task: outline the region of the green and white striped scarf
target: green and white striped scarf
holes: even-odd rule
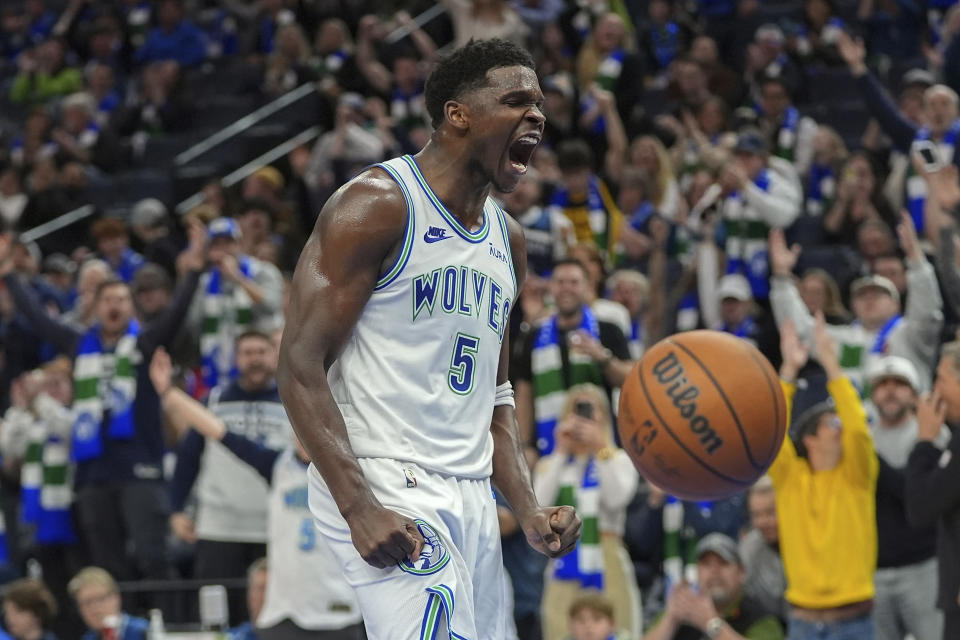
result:
[[[565,505],[575,507],[582,523],[580,538],[572,552],[554,561],[554,577],[559,580],[578,580],[583,588],[603,589],[604,567],[598,520],[600,493],[601,489],[596,464],[592,456],[588,459],[582,474],[574,456],[568,456],[560,475],[560,484],[556,501],[556,505]]]
[[[43,450],[47,437],[47,433],[43,423],[37,420],[30,427],[28,433],[28,441],[23,464],[21,468],[21,518],[24,522],[33,523],[37,522],[39,516],[40,502],[40,496],[43,478]]]
[[[70,513],[72,494],[70,479],[69,446],[64,440],[54,437],[50,437],[43,448],[42,461],[42,474],[43,480],[40,496],[40,516],[37,530],[36,539],[39,544],[64,544],[76,542],[76,537],[73,528]]]
[[[685,540],[683,531],[684,513],[684,506],[682,502],[673,496],[667,496],[663,507],[662,522],[664,537],[664,552],[663,567],[666,580],[666,588],[665,593],[669,595],[671,589],[684,580],[692,584],[696,584],[696,563],[692,555],[695,551],[695,541]]]
[[[70,515],[72,492],[70,483],[69,446],[62,438],[49,435],[43,420],[37,420],[31,428],[24,463],[21,470],[22,496],[21,521],[36,526],[35,540],[39,545],[68,544],[76,541]]]
[[[228,295],[223,292],[222,283],[223,278],[219,269],[214,268],[209,271],[209,278],[202,304],[203,316],[200,340],[200,347],[203,379],[206,385],[211,388],[230,381],[236,375],[233,360],[235,338],[246,330],[253,323],[253,304],[249,295],[243,287],[235,284],[232,288],[232,293]],[[254,264],[247,256],[239,256],[238,263],[241,273],[248,278],[254,277]],[[227,326],[232,326],[231,330],[225,330]]]
[[[124,336],[119,339],[113,354],[105,353],[100,340],[100,325],[93,327],[81,338],[74,364],[74,410],[77,416],[73,427],[73,459],[79,461],[93,459],[103,453],[100,432],[105,414],[109,410],[108,436],[115,439],[130,439],[134,434],[132,409],[136,394],[136,366],[140,364],[141,356],[136,346],[140,331],[138,323],[132,319]],[[108,365],[109,361],[113,362],[112,370]]]
[[[604,387],[604,377],[600,366],[589,356],[569,350],[569,377],[565,380],[559,339],[561,334],[557,326],[557,316],[554,315],[543,323],[538,331],[532,351],[531,366],[537,441],[537,445],[541,455],[547,455],[553,450],[555,427],[566,398],[567,389],[577,384],[589,382]],[[581,328],[599,341],[599,324],[591,309],[583,305]]]

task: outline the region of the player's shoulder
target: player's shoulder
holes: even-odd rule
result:
[[[502,216],[504,220],[511,242],[513,242],[515,237],[519,237],[521,241],[524,236],[524,226],[513,216],[508,214],[502,209],[503,212]]]
[[[505,222],[507,239],[510,245],[510,250],[513,256],[514,264],[514,268],[521,278],[526,274],[526,247],[524,226],[512,216],[504,212],[502,216]]]
[[[405,222],[407,215],[407,202],[401,187],[395,179],[385,170],[375,165],[366,169],[338,189],[329,199],[321,215],[343,215],[353,218],[374,217],[383,221]]]

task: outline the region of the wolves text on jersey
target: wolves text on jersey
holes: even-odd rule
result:
[[[432,316],[439,300],[439,306],[443,313],[485,318],[487,326],[502,340],[504,330],[507,323],[512,302],[503,286],[493,278],[476,269],[465,266],[455,266],[451,265],[414,277],[412,281],[413,310],[412,317],[414,323],[426,311],[426,316]]]

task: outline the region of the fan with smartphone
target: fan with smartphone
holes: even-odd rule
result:
[[[944,167],[940,152],[936,144],[929,140],[919,140],[914,143],[913,148],[914,152],[918,155],[922,161],[924,171],[927,173],[937,172]]]

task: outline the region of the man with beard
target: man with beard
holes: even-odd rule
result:
[[[730,537],[720,533],[712,533],[701,539],[696,550],[698,589],[686,583],[678,584],[670,594],[664,613],[656,625],[645,635],[643,640],[699,640],[703,638],[722,640],[771,640],[784,638],[783,631],[778,619],[743,591],[745,573],[737,545]]]
[[[74,408],[77,417],[71,428],[71,458],[76,464],[73,480],[79,526],[93,562],[123,581],[139,577],[158,579],[167,577],[166,537],[167,497],[163,477],[163,424],[159,399],[149,379],[146,366],[156,348],[170,345],[181,325],[199,279],[203,256],[197,251],[186,256],[190,270],[163,314],[141,326],[135,316],[130,286],[115,277],[106,278],[97,287],[92,299],[94,324],[82,330],[49,315],[13,271],[9,237],[0,240],[0,275],[18,310],[26,316],[38,334],[60,352],[73,358]],[[133,546],[133,560],[127,560],[126,550]]]
[[[267,536],[267,485],[257,472],[236,458],[215,439],[205,438],[199,430],[190,430],[181,441],[171,488],[172,513],[170,520],[171,528],[176,536],[188,543],[196,542],[195,577],[201,579],[240,578],[253,561],[265,555]],[[207,409],[232,433],[271,449],[283,449],[291,444],[291,429],[280,399],[275,380],[278,352],[268,335],[252,331],[242,334],[236,341],[236,362],[238,374],[234,381],[214,388],[207,398]],[[234,593],[229,609],[232,617],[241,620],[245,614],[242,593]],[[197,503],[195,519],[185,513],[186,501],[194,488]]]
[[[782,559],[780,555],[780,541],[776,505],[776,496],[769,476],[764,476],[748,490],[747,504],[751,528],[739,541],[740,556],[744,559],[745,577],[744,591],[784,622],[788,619],[788,606],[784,598],[787,584]]]
[[[960,342],[955,341],[944,344],[940,349],[940,359],[933,391],[923,395],[917,404],[917,441],[907,460],[905,494],[908,521],[915,526],[928,526],[936,524],[939,583],[936,605],[944,613],[943,640],[960,637],[960,520],[960,439],[956,435],[955,429],[960,420]],[[947,446],[938,446],[937,441],[945,421],[950,428],[952,436]]]
[[[904,495],[906,481],[905,469],[910,451],[919,438],[915,408],[920,387],[917,371],[909,360],[896,356],[887,356],[875,362],[868,379],[876,417],[872,427],[872,434],[880,465],[877,488],[878,559],[875,577],[876,598],[875,619],[877,640],[899,640],[909,633],[917,640],[935,640],[940,637],[943,622],[941,612],[936,609],[937,567],[935,557],[936,534],[933,526],[915,527],[908,524]],[[934,444],[942,448],[950,438],[947,428],[942,426]]]
[[[628,344],[618,325],[599,319],[587,303],[589,291],[587,267],[573,258],[566,258],[557,262],[552,272],[550,286],[557,310],[526,335],[512,373],[516,386],[517,413],[523,442],[535,441],[542,456],[553,451],[555,427],[569,388],[577,384],[588,382],[601,386],[611,395],[613,389],[622,385],[632,366]]]

